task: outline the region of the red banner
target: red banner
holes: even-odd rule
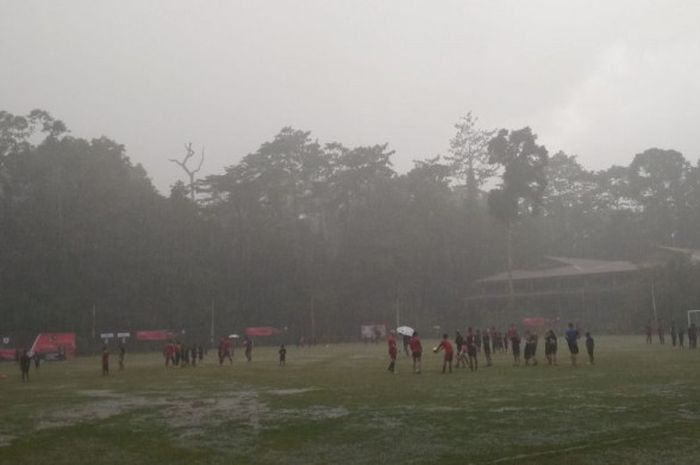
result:
[[[76,350],[76,337],[75,333],[40,333],[37,337],[31,349],[31,353],[48,354],[55,354],[62,353],[67,358],[74,358]]]
[[[248,327],[245,331],[246,336],[252,337],[254,336],[259,337],[263,337],[272,336],[281,332],[277,329],[272,327]]]
[[[141,341],[161,341],[168,340],[174,337],[174,332],[167,330],[150,330],[146,331],[136,331],[136,340]]]
[[[0,349],[0,360],[5,361],[14,361],[16,352],[16,351],[20,349],[8,348],[4,348]]]
[[[544,318],[540,317],[533,317],[529,318],[524,318],[522,319],[524,326],[533,328],[536,327],[541,327],[545,325],[546,324],[546,320]]]

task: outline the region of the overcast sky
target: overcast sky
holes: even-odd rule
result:
[[[680,150],[694,163],[700,156],[700,1],[521,1],[378,1],[173,1],[20,1],[0,0],[0,108],[20,115],[41,107],[64,121],[75,136],[89,138],[107,136],[125,145],[132,160],[143,165],[163,192],[182,174],[167,158],[182,155],[184,141],[206,146],[205,173],[218,173],[271,138],[285,125],[309,131],[322,142],[339,141],[348,146],[388,142],[397,152],[393,161],[400,172],[411,168],[412,161],[446,152],[456,119],[471,110],[484,128],[531,126],[552,153],[560,149],[578,156],[589,169],[629,163],[634,154],[653,146]]]

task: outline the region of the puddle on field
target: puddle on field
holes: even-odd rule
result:
[[[308,388],[298,388],[280,389],[276,389],[267,391],[267,393],[275,395],[282,396],[301,394],[309,392],[318,391],[320,388],[310,387]]]

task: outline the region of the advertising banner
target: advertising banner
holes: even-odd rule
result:
[[[14,361],[16,352],[19,349],[9,348],[0,348],[0,361]]]
[[[248,327],[245,331],[246,336],[253,337],[264,337],[271,336],[281,333],[278,329],[271,327]]]
[[[58,356],[58,358],[64,358],[69,359],[75,357],[76,347],[76,333],[40,333],[34,342],[31,349],[31,353],[37,353],[44,355]]]
[[[136,331],[136,340],[141,341],[162,341],[170,339],[174,337],[174,332],[167,330],[145,330],[143,331]]]

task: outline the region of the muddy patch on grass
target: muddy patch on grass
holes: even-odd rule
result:
[[[11,443],[15,438],[15,436],[1,432],[0,433],[0,447],[5,447],[10,445]]]
[[[177,399],[168,403],[167,407],[158,415],[172,428],[180,430],[187,435],[192,435],[199,432],[204,428],[216,427],[228,422],[237,421],[243,421],[248,423],[255,431],[261,427],[261,419],[270,412],[267,405],[259,401],[256,391],[239,391],[225,396],[202,398],[194,397]]]
[[[162,405],[162,402],[138,396],[119,396],[117,397],[105,397],[97,401],[90,401],[64,409],[54,410],[44,414],[39,415],[35,424],[35,429],[40,430],[52,428],[72,426],[83,422],[100,421],[141,408]]]
[[[273,395],[281,396],[285,396],[292,395],[301,394],[309,392],[318,391],[320,388],[311,387],[306,388],[298,388],[280,389],[270,390],[266,392]]]

